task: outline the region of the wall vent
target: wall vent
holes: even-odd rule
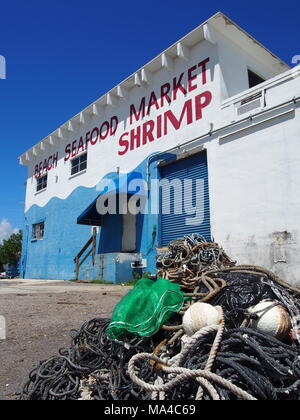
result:
[[[250,96],[244,99],[236,104],[236,110],[237,116],[241,116],[249,113],[254,110],[257,110],[263,108],[263,98],[262,91],[258,93]]]

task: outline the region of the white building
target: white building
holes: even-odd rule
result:
[[[272,270],[293,284],[300,284],[300,234],[299,225],[300,203],[300,113],[299,108],[300,86],[300,67],[291,68],[220,12],[211,18],[155,58],[22,155],[19,163],[28,166],[22,269],[25,278],[74,279],[74,259],[94,232],[89,255],[78,268],[78,277],[85,279],[100,278],[116,282],[126,281],[132,276],[132,261],[142,261],[145,271],[155,271],[155,258],[157,251],[172,239],[194,231],[219,243],[231,257],[241,263],[260,265]],[[165,214],[166,201],[154,194],[156,178],[183,183],[171,190],[171,214]],[[119,204],[126,186],[129,200],[138,198],[134,194],[139,190],[140,202],[147,202],[148,208],[136,215],[124,214]],[[102,205],[118,203],[115,214],[99,215],[99,202],[104,198],[103,191],[108,191],[108,200]],[[174,201],[182,197],[181,211]],[[183,184],[186,178],[192,183]]]

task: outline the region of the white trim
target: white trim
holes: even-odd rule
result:
[[[259,92],[265,89],[269,89],[273,88],[277,85],[283,83],[292,79],[296,77],[296,76],[300,76],[300,65],[295,72],[295,68],[291,69],[264,82],[254,87],[239,93],[236,95],[226,99],[222,101],[221,105],[221,109],[236,103],[247,97]]]
[[[34,194],[35,196],[40,194],[41,193],[45,192],[47,190],[47,186],[46,188],[44,188],[40,190],[35,192]]]
[[[69,180],[74,178],[87,172],[87,169],[85,169],[81,171],[76,173],[77,174],[74,174],[68,177]]]
[[[244,131],[249,130],[257,126],[268,122],[281,117],[295,112],[295,110],[294,108],[276,115],[258,122],[253,124],[246,127],[244,127],[238,130],[233,131],[233,132],[219,137],[219,142],[221,142],[225,139],[229,137],[233,136],[239,133]]]

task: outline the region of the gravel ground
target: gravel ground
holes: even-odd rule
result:
[[[0,339],[0,400],[11,400],[17,398],[23,384],[28,378],[28,374],[39,362],[57,354],[59,349],[63,347],[69,347],[71,340],[69,333],[71,329],[79,329],[83,322],[94,317],[110,317],[114,307],[130,288],[125,286],[66,282],[58,281],[38,281],[0,280],[0,316],[5,316],[6,326],[6,340]]]

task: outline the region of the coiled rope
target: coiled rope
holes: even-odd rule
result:
[[[233,384],[219,376],[206,370],[196,369],[198,370],[193,370],[180,367],[176,367],[162,366],[162,371],[168,374],[176,374],[177,376],[169,381],[168,383],[160,385],[152,385],[139,378],[136,373],[135,363],[144,360],[152,360],[163,365],[163,360],[153,354],[141,353],[132,357],[128,366],[128,373],[133,382],[134,382],[145,390],[158,392],[165,391],[169,391],[174,387],[179,384],[190,379],[196,379],[202,383],[200,384],[210,392],[213,399],[219,399],[210,385],[212,381],[228,389],[233,393],[246,400],[257,400],[249,394]],[[203,381],[202,379],[208,380],[209,382]]]

